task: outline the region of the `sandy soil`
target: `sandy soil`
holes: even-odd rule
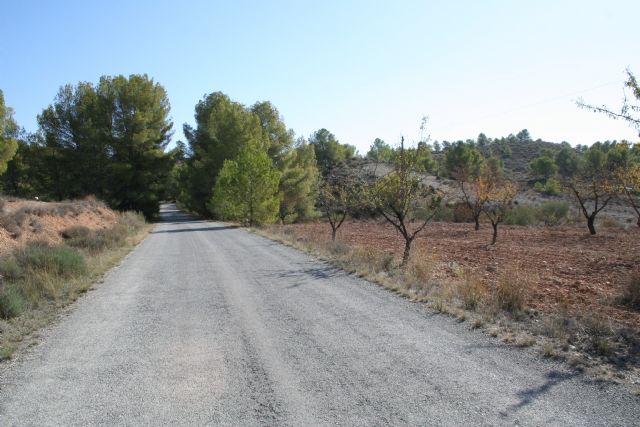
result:
[[[20,212],[24,212],[20,217],[20,235],[16,236],[4,227],[0,227],[0,256],[8,254],[14,249],[34,240],[45,241],[54,245],[62,241],[61,232],[65,229],[72,226],[85,226],[91,229],[110,228],[117,219],[116,213],[99,202],[88,201],[52,203],[29,201],[12,201],[5,204],[0,215],[8,217],[18,216]]]

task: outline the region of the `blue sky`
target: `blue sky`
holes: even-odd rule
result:
[[[377,136],[395,145],[402,134],[409,140],[418,139],[421,116],[429,116],[429,129],[433,139],[448,140],[475,138],[480,131],[494,138],[527,128],[534,138],[585,144],[607,139],[638,139],[637,133],[622,123],[576,108],[574,101],[581,96],[588,102],[619,107],[626,67],[640,75],[639,27],[640,1],[279,1],[69,1],[59,2],[23,0],[3,3],[0,30],[0,87],[19,124],[30,130],[36,130],[36,115],[52,102],[60,85],[82,81],[97,82],[101,75],[147,73],[166,88],[171,102],[176,140],[183,139],[182,123],[193,123],[193,107],[207,92],[222,91],[233,99],[248,105],[260,100],[271,100],[297,135],[306,136],[323,126],[333,132],[341,142],[353,144],[363,153]]]

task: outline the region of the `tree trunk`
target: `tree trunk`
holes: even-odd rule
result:
[[[474,215],[475,227],[474,226],[475,231],[478,231],[480,228],[480,224],[479,219],[480,215],[479,214],[475,216]]]
[[[638,215],[637,226],[640,227],[640,215]]]
[[[594,225],[595,219],[595,215],[592,215],[588,217],[588,227],[591,235],[595,235],[596,234],[596,230]]]
[[[334,241],[335,243],[336,237],[337,229],[338,228],[332,227],[332,241]]]
[[[492,223],[493,230],[492,245],[496,245],[495,244],[497,240],[498,232],[498,223]]]
[[[406,239],[405,241],[405,245],[402,262],[401,266],[405,266],[408,263],[410,255],[411,244],[411,240]]]

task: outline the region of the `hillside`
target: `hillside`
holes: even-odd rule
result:
[[[504,174],[507,179],[517,182],[520,190],[515,199],[516,205],[532,205],[536,206],[549,201],[563,201],[569,204],[574,209],[571,215],[580,222],[582,221],[581,213],[577,209],[573,195],[565,192],[557,196],[551,196],[537,192],[533,188],[536,179],[530,174],[529,163],[539,155],[542,150],[548,150],[555,154],[562,148],[563,144],[544,141],[539,139],[523,141],[505,138],[498,143],[491,145],[491,151],[501,159],[504,165]],[[622,200],[613,199],[601,214],[600,221],[606,221],[613,225],[631,225],[635,223],[636,217],[632,209]],[[392,171],[392,164],[374,161],[366,158],[354,158],[348,160],[343,166],[349,173],[364,174],[370,176],[382,176]],[[461,195],[456,181],[444,177],[431,174],[424,174],[423,182],[443,191],[448,202],[455,203]],[[444,160],[444,153],[433,153],[433,158],[441,164]],[[482,150],[486,156],[490,154],[490,149],[486,148]]]
[[[0,212],[0,256],[8,254],[14,249],[23,246],[32,241],[44,241],[50,244],[57,244],[63,241],[62,231],[73,226],[83,226],[93,230],[104,229],[113,227],[117,220],[117,214],[101,202],[90,199],[79,201],[69,201],[52,203],[14,199],[10,199],[3,202]]]

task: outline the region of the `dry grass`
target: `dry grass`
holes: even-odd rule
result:
[[[2,276],[0,283],[0,359],[10,357],[13,352],[30,340],[29,335],[53,320],[62,308],[74,301],[91,287],[99,277],[115,264],[146,236],[150,228],[141,216],[133,214],[119,214],[116,225],[111,229],[100,231],[110,243],[97,252],[91,248],[74,248],[64,245],[50,245],[46,243],[31,242],[23,248],[19,248],[12,254],[0,259],[0,272]],[[69,239],[77,239],[87,235],[84,229],[76,228],[65,232]]]
[[[640,379],[638,360],[640,348],[635,331],[622,333],[611,325],[606,316],[592,315],[579,317],[571,313],[569,301],[557,301],[555,313],[542,313],[528,306],[534,295],[531,290],[540,279],[528,269],[515,266],[502,266],[491,280],[487,280],[487,274],[449,262],[447,268],[450,272],[449,279],[437,274],[438,265],[443,264],[435,255],[418,246],[412,253],[409,263],[403,268],[399,267],[399,255],[368,246],[352,245],[344,241],[328,242],[306,234],[298,234],[295,228],[275,228],[256,230],[261,234],[312,254],[413,300],[427,303],[435,311],[449,315],[461,322],[469,322],[471,328],[484,328],[489,335],[497,337],[510,344],[523,347],[535,347],[543,356],[575,361],[580,366],[594,366],[597,371],[603,364],[613,369],[632,369],[626,377]],[[639,279],[635,277],[630,281],[623,302],[631,307],[637,300]]]
[[[503,272],[499,277],[496,285],[491,295],[494,304],[499,308],[515,315],[521,314],[525,308],[525,304],[530,287],[530,278],[520,271],[510,269]]]
[[[620,302],[624,305],[636,310],[640,310],[640,273],[633,273],[628,279],[626,283],[622,297],[620,298]]]

